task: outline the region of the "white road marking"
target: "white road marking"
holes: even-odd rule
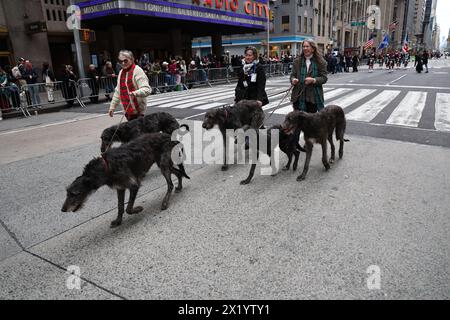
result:
[[[352,120],[368,122],[372,121],[377,115],[380,112],[394,99],[399,95],[401,91],[393,90],[386,90],[381,93],[375,97],[358,108],[351,112],[346,116],[348,120]]]
[[[376,91],[375,89],[360,89],[341,98],[331,101],[326,104],[331,105],[337,105],[343,108],[344,109],[362,99],[368,96]]]
[[[342,88],[338,89],[324,93],[324,98],[326,102],[329,100],[334,98],[342,94],[347,93],[354,90],[355,89],[349,89]]]
[[[394,125],[399,125],[411,127],[418,127],[424,109],[426,104],[427,94],[426,92],[421,92],[413,91],[408,93],[398,106],[393,112],[389,118],[386,123]]]
[[[406,74],[404,75],[403,75],[397,79],[388,83],[387,85],[391,85],[396,82],[402,79],[408,75]]]
[[[448,93],[437,93],[436,97],[436,101],[435,108],[436,106],[435,117],[435,128],[439,131],[450,131],[450,94]]]

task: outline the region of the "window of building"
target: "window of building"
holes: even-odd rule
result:
[[[59,0],[56,0],[56,5],[59,5]]]
[[[66,11],[63,12],[64,16],[64,21],[67,21],[67,15]]]
[[[298,30],[297,30],[298,32],[302,32],[302,17],[300,16],[298,16]]]
[[[309,20],[309,33],[313,33],[313,29],[312,31],[313,27],[313,20],[311,17]],[[306,17],[305,19],[307,19]]]
[[[65,6],[65,2],[66,1],[62,0],[61,1],[62,6]]]
[[[50,0],[50,4],[53,5],[54,4],[54,0]]]
[[[283,5],[284,4],[287,4],[291,1],[289,0],[282,0]]]
[[[7,38],[0,38],[0,51],[7,52],[5,51],[9,51]]]
[[[51,20],[51,16],[50,11],[49,9],[46,9],[47,19],[49,22]]]
[[[305,33],[309,32],[307,30],[308,19],[305,17],[303,20],[303,32]]]
[[[56,15],[56,11],[54,10],[52,10],[53,21],[57,21]]]
[[[59,21],[63,21],[62,17],[62,13],[59,9],[58,11],[58,15]]]
[[[282,31],[287,32],[289,32],[289,16],[282,16]]]

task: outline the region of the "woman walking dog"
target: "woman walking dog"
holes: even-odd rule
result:
[[[128,121],[144,116],[147,103],[147,98],[151,93],[151,88],[146,75],[142,68],[135,64],[133,53],[127,50],[121,50],[118,58],[122,68],[117,76],[119,80],[112,99],[109,110],[109,116],[113,117],[116,107],[121,103]]]

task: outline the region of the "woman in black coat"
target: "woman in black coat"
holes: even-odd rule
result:
[[[259,60],[257,60],[257,51],[255,47],[247,47],[245,50],[245,56],[243,62],[243,67],[239,74],[239,79],[235,91],[235,102],[238,102],[242,100],[255,100],[259,102],[261,107],[269,103],[265,89],[266,81],[266,75],[263,66],[259,64]]]
[[[68,106],[71,107],[73,106],[76,96],[76,82],[77,78],[73,70],[72,66],[68,65],[63,65],[63,69],[62,72],[63,76],[62,81],[62,92],[64,97],[67,101]]]
[[[416,70],[419,74],[420,73],[423,71],[423,64],[422,57],[417,53],[415,57],[415,64]]]

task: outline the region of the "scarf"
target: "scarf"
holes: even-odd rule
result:
[[[310,77],[315,78],[318,76],[318,68],[317,63],[314,58],[311,58],[311,63],[310,68],[308,73],[306,63],[306,58],[303,57],[300,69],[300,80],[299,78],[300,83],[304,83],[306,77]],[[319,87],[318,86],[306,87],[305,85],[304,90],[314,90],[314,98],[317,109],[319,111],[324,108],[324,100]],[[304,91],[299,100],[300,104],[300,108],[302,111],[306,111],[306,96]]]
[[[245,61],[246,60],[242,60],[244,74],[247,75],[254,73],[255,73],[257,64],[259,63],[259,60],[255,60],[254,62],[250,64],[246,64]]]
[[[129,69],[122,70],[120,78],[120,99],[124,109],[129,116],[135,113],[134,108],[136,108],[136,111],[139,115],[141,112],[137,99],[136,95],[133,98],[132,104],[130,104],[130,99],[129,92],[134,92],[135,88],[133,82],[133,76],[134,70],[136,66],[134,63]]]

